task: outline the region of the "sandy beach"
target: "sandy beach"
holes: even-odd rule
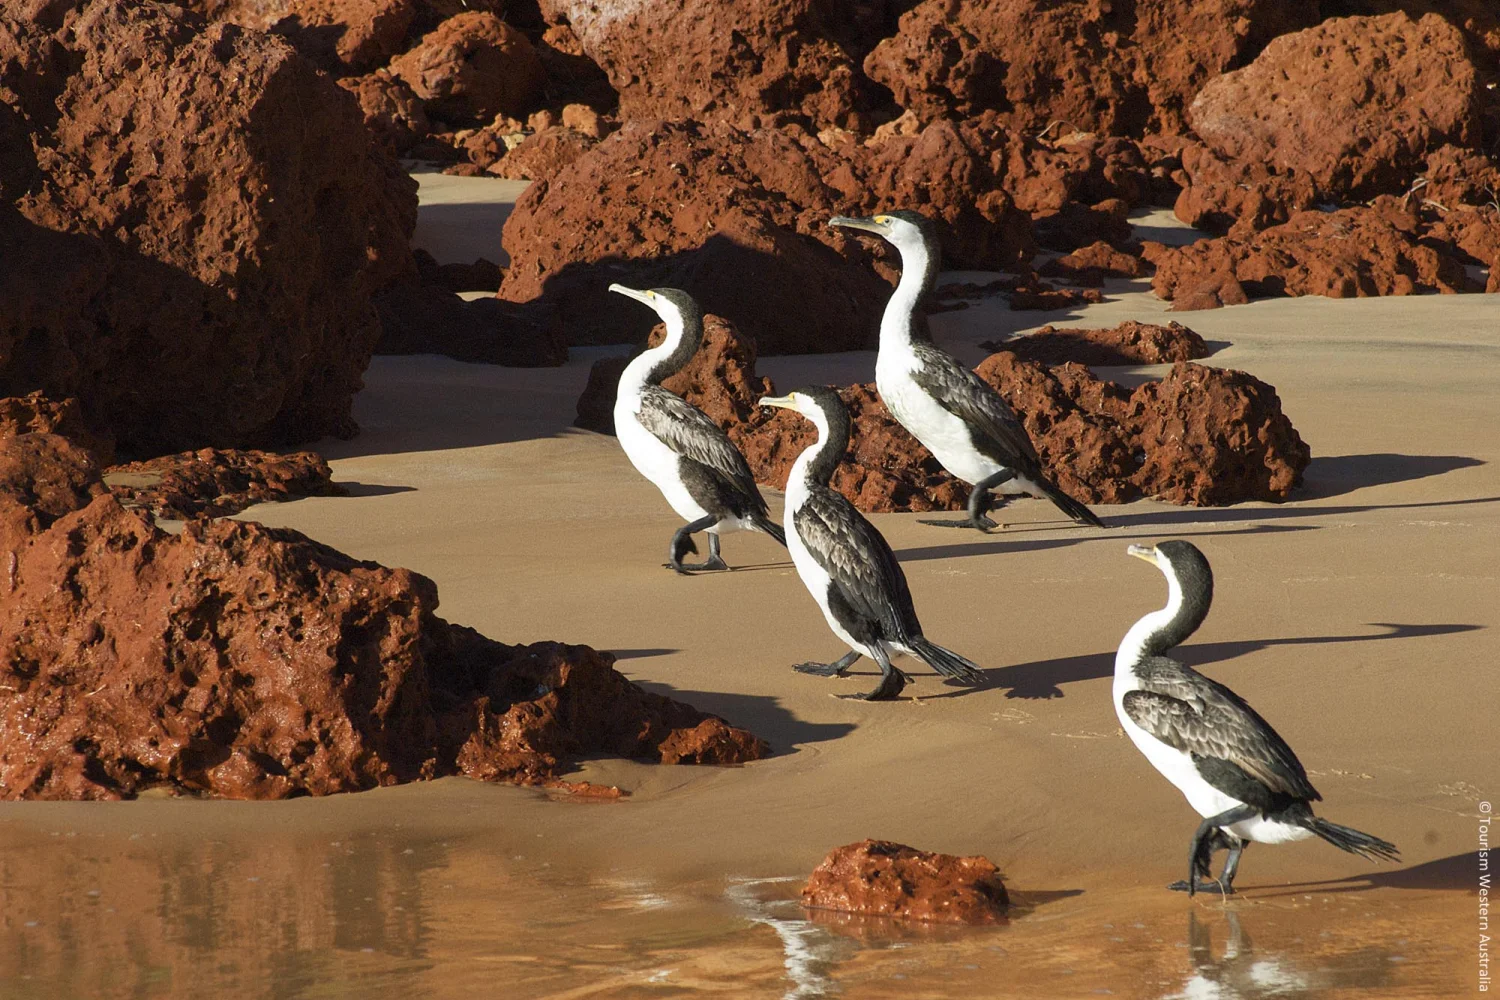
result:
[[[707,992],[747,996],[1457,996],[1475,990],[1478,817],[1494,790],[1491,690],[1500,612],[1500,300],[1471,295],[1346,300],[1284,299],[1179,316],[1217,349],[1205,364],[1246,370],[1272,384],[1314,456],[1295,501],[1197,510],[1148,501],[1096,509],[1110,529],[1075,528],[1038,500],[1013,504],[1008,529],[985,537],[932,530],[909,515],[872,516],[901,558],[928,634],[987,668],[980,688],[949,687],[925,671],[897,703],[869,704],[835,698],[870,686],[869,671],[838,681],[795,674],[789,665],[842,652],[779,547],[761,535],[726,536],[730,573],[681,578],[660,566],[676,518],[610,438],[569,426],[591,361],[622,349],[577,349],[563,369],[505,369],[428,357],[376,357],[354,406],[361,436],[318,446],[352,495],[257,507],[242,517],[296,529],[357,557],[410,568],[438,581],[444,617],[510,643],[556,638],[612,651],[631,680],[725,717],[771,741],[774,757],[732,770],[583,760],[575,775],[628,791],[622,803],[579,804],[530,790],[451,780],[328,799],[259,804],[150,799],[118,805],[6,804],[0,812],[10,996],[155,996],[114,976],[165,976],[175,995],[300,996],[296,966],[276,986],[246,987],[292,954],[313,980],[418,996],[637,997]],[[1114,651],[1128,625],[1166,599],[1162,577],[1124,554],[1127,543],[1190,538],[1213,563],[1215,608],[1180,657],[1236,689],[1290,741],[1324,797],[1320,814],[1398,843],[1403,863],[1378,867],[1316,841],[1247,851],[1237,899],[1185,898],[1162,888],[1181,874],[1197,816],[1122,736],[1109,697]],[[1008,927],[931,934],[809,923],[787,900],[829,848],[870,836],[994,860],[1020,903]],[[937,340],[972,364],[983,341],[1053,323],[1090,327],[1164,318],[1166,307],[1143,282],[1116,282],[1102,304],[1064,313],[1011,312],[1000,297],[932,319]],[[499,244],[443,220],[516,194],[515,184],[427,176],[417,242],[443,260],[499,259]],[[779,389],[871,379],[873,353],[761,359]],[[1132,385],[1165,369],[1129,368],[1096,372]],[[1157,212],[1142,227],[1181,228]]]

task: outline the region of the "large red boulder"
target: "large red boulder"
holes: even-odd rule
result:
[[[281,454],[252,450],[203,449],[110,467],[107,472],[111,492],[126,506],[146,509],[157,517],[184,520],[202,516],[219,517],[238,513],[262,502],[283,502],[305,497],[344,495],[344,488],[332,482],[332,473],[324,458],[310,451]]]
[[[326,70],[337,73],[369,69],[382,64],[401,51],[408,31],[423,5],[422,0],[183,0],[182,5],[194,8],[215,19],[225,19],[255,30],[275,32],[287,38],[300,52]]]
[[[667,0],[661,2],[600,5],[592,0],[542,0],[541,9],[550,21],[568,25],[584,53],[605,70],[619,96],[621,117],[691,118],[725,120],[742,124],[780,114],[799,116],[817,126],[860,127],[876,95],[859,69],[859,60],[886,30],[883,4],[866,0]]]
[[[897,103],[926,120],[950,114],[972,115],[993,108],[1017,129],[1040,130],[1059,120],[1074,129],[1137,136],[1148,131],[1181,131],[1183,110],[1201,86],[1216,75],[1246,62],[1276,35],[1315,22],[1314,6],[1297,0],[1164,0],[1149,2],[1053,2],[1049,0],[922,0],[901,17],[898,31],[872,51],[863,64],[868,76],[892,91]]]
[[[1411,209],[1387,195],[1371,205],[1326,212],[1311,210],[1296,213],[1284,223],[1256,233],[1203,240],[1179,248],[1146,243],[1146,258],[1156,265],[1152,288],[1179,309],[1215,305],[1198,294],[1208,287],[1218,288],[1230,281],[1250,297],[1319,295],[1342,298],[1471,290],[1463,261],[1444,245],[1426,238],[1424,221]]]
[[[925,851],[890,841],[867,840],[830,851],[800,892],[803,906],[868,916],[942,923],[991,924],[1002,922],[1010,901],[1000,872],[992,862],[980,856],[961,857]]]
[[[155,3],[79,0],[50,4],[28,19],[0,13],[0,286],[0,396],[42,390],[54,398],[77,397],[92,424],[113,430],[123,451],[154,453],[204,446],[266,446],[355,433],[349,406],[380,330],[371,293],[412,266],[408,242],[415,220],[415,184],[371,141],[354,100],[278,38]]]
[[[523,33],[492,13],[477,11],[453,16],[423,37],[413,48],[390,63],[390,71],[424,100],[430,113],[449,122],[489,122],[499,113],[524,118],[546,79],[539,55]]]
[[[871,343],[895,273],[892,250],[826,225],[833,214],[860,215],[897,207],[918,208],[938,220],[949,262],[959,267],[1015,267],[1032,254],[1029,222],[1014,207],[996,171],[1006,163],[973,128],[940,122],[915,135],[892,137],[871,146],[846,136],[830,145],[799,129],[741,129],[726,123],[632,121],[571,163],[528,189],[505,224],[504,243],[511,260],[500,295],[516,303],[542,298],[557,305],[570,344],[639,341],[646,318],[605,290],[612,281],[640,287],[681,287],[693,294],[707,311],[731,317],[768,353],[835,352]]]
[[[610,654],[554,642],[510,647],[438,618],[436,585],[418,574],[353,559],[296,533],[233,520],[190,521],[179,535],[169,535],[107,494],[89,457],[58,436],[30,434],[0,441],[0,558],[9,564],[7,597],[0,612],[0,798],[114,799],[154,788],[235,798],[277,798],[351,791],[450,774],[531,784],[556,782],[569,757],[604,754],[701,763],[735,763],[767,755],[765,742],[678,702],[643,691],[613,669]]]
[[[1432,151],[1449,142],[1468,146],[1479,136],[1479,81],[1462,32],[1445,18],[1430,13],[1418,20],[1399,12],[1377,17],[1339,18],[1275,39],[1251,64],[1210,81],[1196,96],[1188,112],[1194,130],[1212,150],[1229,159],[1263,163],[1279,171],[1304,172],[1324,195],[1340,200],[1404,191]]]

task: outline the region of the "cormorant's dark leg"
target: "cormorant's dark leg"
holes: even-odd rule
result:
[[[849,699],[874,701],[895,699],[900,693],[909,679],[903,672],[893,666],[888,653],[877,643],[872,646],[875,658],[880,667],[882,675],[879,685],[872,691],[863,695],[848,695],[840,696]]]
[[[719,555],[719,541],[716,534],[710,533],[710,558],[703,563],[689,564],[682,562],[682,557],[688,553],[697,553],[698,549],[691,536],[695,532],[702,531],[718,523],[720,519],[711,514],[680,527],[674,534],[669,551],[669,562],[665,565],[681,574],[686,574],[690,571],[724,569],[728,568]]]
[[[968,515],[967,519],[951,520],[921,519],[919,523],[952,528],[972,528],[982,531],[988,531],[998,526],[997,522],[986,516],[987,510],[1004,505],[1009,498],[1001,499],[996,504],[989,493],[993,488],[1013,479],[1015,474],[1008,470],[1002,470],[974,485],[968,498]]]
[[[1203,820],[1196,832],[1190,846],[1190,858],[1189,879],[1171,883],[1168,888],[1175,891],[1186,891],[1191,897],[1200,888],[1216,888],[1227,895],[1231,890],[1212,878],[1210,865],[1213,845],[1217,841],[1229,847],[1229,842],[1218,835],[1218,828],[1232,825],[1255,816],[1257,811],[1253,806],[1243,805]]]
[[[831,663],[824,663],[811,661],[795,664],[793,670],[807,674],[829,677],[836,676],[842,677],[853,664],[860,658],[861,654],[856,651],[851,651],[838,660]]]
[[[1243,853],[1249,842],[1244,840],[1236,840],[1230,848],[1224,867],[1219,880],[1222,889],[1226,894],[1233,893],[1232,885]]]

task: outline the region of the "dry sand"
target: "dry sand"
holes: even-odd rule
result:
[[[1077,529],[1036,500],[1013,504],[1010,530],[986,537],[930,529],[908,514],[873,517],[901,558],[928,634],[988,668],[982,689],[951,688],[924,672],[899,703],[867,704],[835,698],[874,685],[871,672],[835,681],[794,674],[791,663],[842,653],[779,547],[761,535],[727,536],[723,552],[735,571],[686,579],[660,567],[676,518],[609,438],[569,427],[594,349],[551,371],[502,369],[427,357],[375,359],[355,408],[362,436],[323,448],[353,496],[257,507],[245,517],[298,529],[356,556],[412,568],[438,581],[446,617],[508,642],[561,639],[615,651],[631,679],[725,717],[770,739],[777,756],[740,769],[661,768],[620,761],[582,762],[578,774],[630,790],[622,804],[574,806],[531,791],[452,780],[332,800],[271,805],[156,801],[112,807],[30,806],[0,810],[6,861],[44,864],[53,834],[93,838],[95,855],[127,864],[126,828],[176,844],[192,860],[220,842],[236,864],[256,849],[266,870],[320,899],[339,895],[320,853],[287,867],[306,844],[381,842],[383,862],[350,866],[354,894],[409,839],[455,852],[430,879],[410,876],[421,954],[370,966],[384,983],[422,984],[416,995],[464,995],[472,983],[508,984],[497,996],[658,996],[646,972],[673,967],[657,985],[749,996],[816,995],[836,982],[847,996],[1062,996],[1107,989],[1124,996],[1455,995],[1474,990],[1478,803],[1495,795],[1493,675],[1500,613],[1500,295],[1347,300],[1291,299],[1179,316],[1219,349],[1206,363],[1246,370],[1273,384],[1315,457],[1296,501],[1199,510],[1149,502],[1097,509],[1113,530]],[[1190,537],[1216,570],[1215,609],[1180,655],[1240,692],[1289,739],[1324,797],[1321,814],[1397,842],[1405,862],[1378,867],[1316,841],[1247,851],[1237,901],[1188,900],[1161,887],[1182,874],[1197,816],[1121,735],[1108,694],[1113,651],[1127,627],[1166,596],[1160,575],[1124,554],[1126,543]],[[732,892],[785,896],[786,884],[735,890],[732,879],[803,875],[833,846],[871,835],[996,860],[1026,905],[1014,925],[984,935],[862,947],[836,934],[810,959],[800,922],[732,918],[687,904]],[[1052,322],[1106,327],[1124,319],[1161,320],[1166,307],[1139,284],[1119,283],[1103,304],[1065,313],[1010,312],[999,299],[933,318],[938,341],[977,362],[979,341]],[[763,359],[778,388],[872,378],[873,354]],[[335,967],[358,979],[355,953],[309,931],[309,952],[343,955]],[[389,899],[367,904],[385,942],[402,939]],[[470,242],[447,248],[428,231],[439,259],[497,258]],[[488,959],[496,933],[510,938],[516,954]],[[646,895],[682,904],[666,923]],[[1129,381],[1159,372],[1146,368],[1099,371]],[[532,881],[500,874],[518,854]],[[620,950],[590,965],[588,947]],[[365,926],[333,906],[333,923]]]

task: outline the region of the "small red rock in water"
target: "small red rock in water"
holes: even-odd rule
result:
[[[304,497],[344,495],[344,489],[332,482],[330,469],[321,456],[311,452],[277,454],[261,451],[205,449],[111,467],[106,473],[114,480],[110,490],[124,505],[145,508],[159,517],[183,520],[201,516],[218,517],[235,514],[261,502],[282,502]]]
[[[1306,30],[1277,37],[1249,65],[1214,78],[1197,95],[1188,114],[1195,132],[1218,154],[1246,163],[1263,162],[1281,172],[1304,171],[1324,194],[1341,200],[1404,191],[1430,151],[1450,142],[1467,147],[1479,132],[1478,106],[1479,82],[1461,31],[1436,13],[1417,20],[1399,12],[1379,17],[1332,18]]]
[[[834,849],[811,875],[800,896],[805,907],[909,920],[952,923],[989,924],[1002,922],[1010,901],[998,868],[991,862],[980,856],[961,857],[923,851],[890,841],[868,840]]]
[[[448,121],[487,121],[499,114],[524,116],[544,83],[544,72],[537,53],[523,34],[491,13],[476,11],[450,17],[409,51],[391,62],[390,70],[427,103],[429,112]]]
[[[1021,360],[1053,365],[1071,362],[1083,365],[1107,366],[1167,363],[1192,360],[1208,356],[1207,346],[1197,333],[1173,321],[1165,326],[1128,321],[1110,329],[1062,329],[1049,325],[1031,334],[996,343],[980,344],[991,350],[1009,352]]]
[[[436,617],[436,585],[418,574],[355,560],[294,532],[233,520],[190,521],[179,536],[169,535],[107,494],[86,454],[56,435],[28,434],[0,441],[0,553],[10,553],[9,593],[0,613],[0,798],[119,799],[155,787],[235,798],[276,798],[337,793],[459,773],[483,779],[545,785],[560,777],[567,757],[602,753],[727,765],[767,755],[767,744],[687,705],[641,690],[613,669],[611,655],[555,642],[510,647]]]

